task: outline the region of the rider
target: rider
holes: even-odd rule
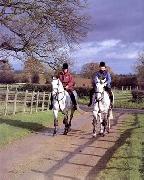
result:
[[[112,109],[113,105],[113,94],[111,90],[111,76],[109,72],[107,71],[106,67],[105,62],[100,62],[99,67],[100,68],[98,72],[96,72],[94,79],[92,81],[92,85],[93,87],[91,91],[90,92],[90,101],[88,105],[89,106],[91,106],[93,99],[93,95],[95,92],[95,85],[97,82],[97,78],[100,79],[106,79],[107,86],[106,84],[105,89],[108,93],[110,98],[111,105],[110,103],[110,106]]]
[[[62,83],[64,87],[64,88],[69,94],[71,98],[73,105],[73,107],[76,111],[77,109],[77,103],[75,97],[73,93],[75,83],[74,80],[73,76],[71,74],[68,69],[68,64],[66,63],[64,63],[62,69],[63,70],[59,73],[58,77]],[[52,109],[53,107],[52,102],[53,100],[51,95],[51,103],[49,109]]]

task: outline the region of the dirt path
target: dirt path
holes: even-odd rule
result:
[[[120,137],[117,132],[117,128],[126,114],[120,112],[116,114],[115,118],[112,123],[112,127],[111,132],[104,137],[100,137],[92,138],[91,134],[92,130],[91,122],[92,118],[91,113],[87,112],[73,120],[72,127],[72,131],[66,136],[62,135],[62,129],[60,129],[58,136],[54,137],[52,135],[52,129],[45,130],[45,132],[41,132],[17,141],[17,142],[9,146],[5,149],[1,150],[0,155],[0,180],[40,180],[65,180],[94,179],[100,171],[104,169],[108,161],[119,146],[120,142],[119,141]]]

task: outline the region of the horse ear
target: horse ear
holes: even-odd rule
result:
[[[103,85],[106,81],[106,78],[100,81],[103,83]]]
[[[52,79],[55,80],[58,78],[55,76],[53,76]]]
[[[97,76],[96,78],[96,79],[99,84],[100,80]]]

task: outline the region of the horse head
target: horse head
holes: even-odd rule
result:
[[[64,89],[62,84],[59,78],[58,78],[54,76],[53,78],[52,76],[52,83],[51,81],[52,89],[52,94],[54,95],[55,94],[59,94],[60,92],[64,92]]]
[[[97,78],[96,89],[96,96],[97,100],[100,100],[101,99],[104,92],[104,88],[106,85],[106,77],[105,79],[101,79]]]

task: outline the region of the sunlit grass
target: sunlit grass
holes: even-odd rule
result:
[[[122,139],[123,143],[114,153],[107,164],[105,170],[101,171],[97,178],[95,179],[112,180],[126,179],[133,180],[139,180],[143,179],[144,175],[144,141],[143,137],[144,129],[144,115],[129,115],[127,119],[125,119],[121,127],[120,128],[121,138],[126,137]]]
[[[0,146],[2,146],[6,144],[8,144],[15,140],[25,136],[33,132],[39,131],[47,127],[52,126],[53,128],[53,116],[52,111],[48,111],[46,112],[40,112],[32,114],[23,114],[21,113],[14,115],[1,116],[0,119]],[[62,116],[60,113],[60,120]]]

